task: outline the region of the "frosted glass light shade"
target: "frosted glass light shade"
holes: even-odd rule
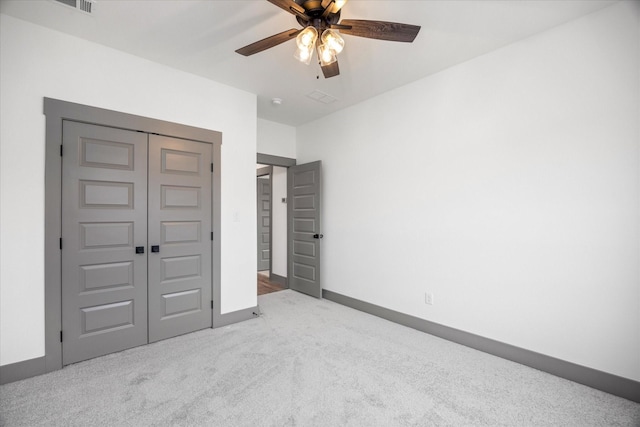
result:
[[[321,66],[325,66],[331,64],[337,60],[335,52],[326,44],[319,44],[318,47],[318,55]]]
[[[316,29],[312,26],[308,26],[297,35],[296,41],[298,48],[307,48],[311,47],[312,49],[315,44],[318,37],[318,33]]]
[[[344,47],[344,41],[340,35],[336,32],[330,29],[327,29],[322,33],[321,40],[322,43],[328,46],[329,49],[333,50],[336,55],[342,51]]]
[[[313,45],[312,45],[307,48],[303,47],[298,47],[298,48],[294,54],[294,58],[303,63],[307,65],[309,65],[312,57],[313,55]]]

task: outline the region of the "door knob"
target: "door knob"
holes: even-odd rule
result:
[[[158,253],[160,250],[159,246],[157,245],[153,245],[155,246],[151,246],[151,252],[154,253]]]
[[[138,254],[144,254],[144,246],[137,246],[135,249],[135,253]]]
[[[321,239],[323,238],[323,234],[314,234],[313,237],[315,239]]]

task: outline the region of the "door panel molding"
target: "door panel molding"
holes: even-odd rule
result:
[[[64,120],[122,129],[189,140],[211,144],[213,149],[212,197],[212,226],[213,230],[212,253],[212,289],[214,297],[213,326],[217,327],[251,318],[258,307],[252,307],[238,312],[221,314],[220,309],[220,234],[220,200],[221,196],[220,183],[222,132],[214,131],[125,113],[49,98],[43,98],[43,112],[46,117],[45,150],[45,233],[44,241],[45,253],[45,341],[44,371],[49,372],[62,368],[62,351],[61,334],[62,328],[61,257],[62,215],[62,164],[61,149]],[[112,170],[129,168],[123,146],[106,144],[100,141],[86,141],[86,162],[92,163],[96,149],[110,152]],[[189,159],[175,159],[170,159],[170,167],[182,167],[182,173],[188,172],[190,166]],[[34,370],[33,375],[43,372]],[[20,377],[33,376],[26,373]]]
[[[163,136],[149,135],[148,226],[148,245],[158,245],[159,252],[149,254],[149,290],[148,307],[149,327],[148,331],[149,343],[212,326],[211,247],[210,234],[212,230],[211,219],[211,173],[209,165],[212,161],[211,145]],[[172,227],[174,238],[181,243],[164,244],[168,223],[185,223],[198,224],[194,229],[200,233],[195,235],[186,228]],[[180,230],[187,232],[180,236]]]
[[[63,365],[73,363],[147,343],[147,256],[135,253],[135,247],[146,242],[147,230],[147,156],[148,134],[65,120],[63,124],[62,191],[62,329],[64,334]],[[103,168],[102,161],[109,165],[113,153],[94,153],[93,161],[87,165],[84,147],[86,140],[97,140],[130,147],[119,158],[119,163],[131,163],[128,169]],[[114,267],[120,265],[120,272]]]

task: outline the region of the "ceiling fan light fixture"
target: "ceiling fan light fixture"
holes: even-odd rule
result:
[[[318,37],[318,33],[315,27],[311,26],[308,26],[297,35],[296,40],[297,45],[299,49],[307,48],[305,49],[312,48],[314,46]]]
[[[307,65],[309,65],[311,61],[313,54],[313,46],[311,46],[307,48],[303,47],[298,47],[298,48],[294,54],[294,58],[303,63]]]
[[[322,34],[321,38],[321,42],[329,47],[329,49],[333,50],[336,55],[342,51],[344,47],[344,41],[340,35],[335,31],[330,29],[326,29]]]
[[[398,42],[413,42],[420,30],[421,26],[385,21],[354,19],[341,19],[341,9],[348,0],[266,0],[270,3],[295,16],[302,29],[292,28],[253,43],[236,50],[239,55],[250,56],[279,45],[295,38],[297,46],[294,57],[301,62],[309,65],[316,49],[324,78],[339,76],[340,72],[336,56],[342,52],[345,43],[341,36],[343,34],[371,39],[375,39]],[[60,1],[73,1],[71,0],[56,0]],[[91,2],[96,0],[82,0]]]
[[[332,12],[335,13],[337,13],[344,5],[347,1],[348,0],[335,0],[333,6]]]
[[[336,53],[326,44],[319,44],[317,49],[318,51],[318,55],[319,61],[321,66],[326,66],[331,64],[337,61]]]

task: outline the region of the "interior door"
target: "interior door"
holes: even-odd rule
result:
[[[258,271],[270,270],[270,240],[271,214],[270,210],[271,200],[271,181],[269,175],[257,177],[257,213],[258,221],[257,225],[258,243],[258,256],[257,267]]]
[[[212,146],[207,144],[150,134],[149,153],[149,236],[149,343],[212,326],[211,270],[212,242],[211,204],[212,196]]]
[[[321,230],[321,161],[290,167],[287,174],[288,214],[288,279],[290,288],[295,290],[318,298],[322,298],[322,290],[320,278],[320,240],[323,236]]]
[[[145,250],[147,233],[147,134],[87,124],[65,121],[63,125],[62,230],[62,325],[64,334],[63,357],[64,365],[147,343],[147,254]]]

